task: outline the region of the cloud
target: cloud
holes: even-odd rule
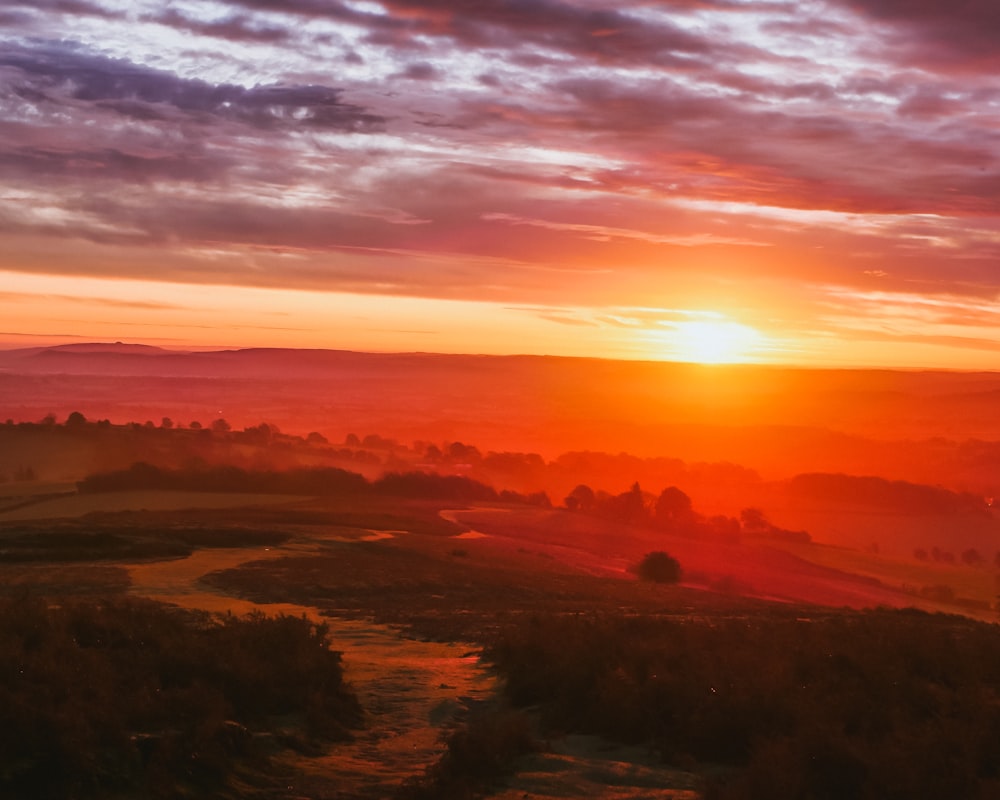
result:
[[[731,238],[710,233],[703,233],[684,235],[672,235],[597,225],[555,222],[537,219],[529,219],[507,214],[493,213],[483,215],[483,220],[505,222],[515,225],[523,225],[557,231],[563,231],[579,234],[588,240],[605,242],[617,239],[634,240],[656,244],[663,244],[684,247],[695,247],[713,245],[736,245],[758,247],[770,246],[769,243],[737,238]]]
[[[567,324],[632,325],[559,310],[560,305],[630,307],[646,304],[735,307],[780,285],[807,310],[817,285],[987,297],[1000,289],[995,267],[1000,254],[1000,98],[985,42],[994,16],[989,9],[869,0],[819,0],[807,7],[789,0],[679,0],[610,4],[587,0],[378,0],[228,0],[207,4],[117,3],[101,0],[46,0],[4,4],[0,62],[0,228],[6,268],[132,276],[150,270],[168,280],[300,287],[543,304],[549,318]]]
[[[1000,66],[1000,5],[989,0],[977,0],[961,3],[946,3],[935,0],[835,0],[840,4],[886,26],[886,35],[906,62],[942,69],[979,72]]]
[[[7,46],[0,53],[0,70],[5,68],[7,89],[28,102],[67,104],[76,101],[142,120],[165,119],[165,114],[179,112],[193,121],[209,122],[213,119],[233,120],[263,128],[298,127],[355,131],[379,130],[386,120],[355,105],[342,102],[340,89],[319,85],[259,84],[249,88],[235,84],[216,84],[141,65],[122,59],[113,59],[59,43],[48,43],[38,46]]]
[[[163,12],[145,17],[146,20],[168,27],[200,35],[220,38],[232,41],[258,42],[273,44],[284,44],[294,38],[293,32],[287,28],[275,25],[257,24],[250,16],[243,14],[233,14],[211,21],[203,21],[191,18],[171,7]]]
[[[182,306],[167,303],[133,300],[122,300],[89,296],[54,294],[45,294],[44,298],[49,301],[57,301],[75,304],[104,306],[112,308],[146,311],[174,311],[185,310]],[[30,298],[36,299],[39,295],[16,292],[0,292],[0,298],[7,302],[18,302]]]
[[[420,39],[435,39],[470,49],[487,48],[520,51],[539,49],[565,53],[603,63],[643,63],[690,68],[694,63],[723,57],[724,52],[715,47],[712,39],[691,32],[659,16],[655,21],[615,10],[591,7],[587,4],[549,0],[484,0],[475,4],[456,0],[381,0],[386,13],[361,12],[338,2],[327,3],[316,0],[231,0],[232,5],[248,9],[328,19],[365,27],[378,43],[412,47]],[[671,2],[670,9],[683,12],[705,8],[739,8],[739,3]]]

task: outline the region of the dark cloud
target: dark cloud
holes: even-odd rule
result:
[[[605,63],[641,63],[689,68],[697,64],[734,55],[731,46],[725,50],[717,48],[713,39],[692,33],[679,26],[662,21],[655,22],[608,8],[600,9],[554,0],[381,0],[387,14],[360,12],[340,3],[315,0],[230,0],[232,5],[247,9],[325,18],[369,29],[374,43],[402,47],[417,44],[416,37],[443,39],[467,48],[498,48],[515,51],[531,48],[546,48]],[[708,8],[739,8],[737,3],[671,2],[666,7],[680,12]]]
[[[21,2],[21,0],[6,0],[5,5],[8,10],[19,9],[40,13],[56,13],[79,16],[93,16],[110,18],[119,13],[103,6],[99,3],[86,0],[32,0],[28,2]]]
[[[228,165],[221,159],[210,160],[195,153],[170,153],[144,156],[112,148],[95,149],[47,148],[24,146],[0,151],[0,171],[10,180],[16,179],[41,180],[56,178],[78,180],[107,180],[143,183],[162,180],[200,182],[220,177]]]
[[[358,106],[341,102],[341,89],[317,85],[259,85],[249,88],[233,84],[213,84],[202,80],[183,78],[167,71],[154,69],[121,59],[113,59],[60,44],[50,44],[38,47],[9,46],[0,52],[0,67],[12,69],[15,74],[6,81],[21,97],[73,100],[98,105],[138,118],[154,118],[168,107],[197,119],[225,118],[261,127],[298,126],[358,131],[380,129],[385,119]]]
[[[416,62],[408,65],[402,72],[398,73],[398,77],[402,77],[407,79],[427,81],[436,79],[440,75],[433,65],[426,62]]]
[[[200,35],[220,38],[232,41],[243,41],[276,44],[288,43],[293,37],[292,32],[286,28],[269,25],[257,25],[249,16],[234,14],[218,20],[206,22],[190,18],[174,9],[168,9],[158,15],[147,17],[148,21]]]
[[[892,27],[886,33],[910,62],[964,70],[1000,67],[1000,4],[992,0],[968,0],[956,4],[938,0],[833,0],[842,5]]]
[[[1000,187],[993,178],[1000,138],[990,133],[976,139],[960,126],[953,131],[898,124],[892,115],[876,121],[865,115],[831,113],[828,102],[805,106],[802,110],[749,101],[744,97],[710,95],[675,82],[659,81],[641,85],[624,85],[611,79],[575,78],[556,83],[554,88],[576,101],[576,106],[564,109],[558,121],[547,120],[596,137],[591,146],[635,167],[590,177],[605,181],[607,191],[649,190],[728,201],[744,201],[803,209],[820,208],[858,213],[963,213],[1000,214]],[[896,86],[891,91],[908,92],[913,104],[902,103],[899,113],[903,116],[930,112],[930,99],[921,100],[911,87]],[[957,101],[948,101],[952,112],[961,106]]]

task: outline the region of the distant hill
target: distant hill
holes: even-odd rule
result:
[[[337,442],[349,433],[382,435],[402,441],[472,442],[497,451],[539,452],[553,457],[560,452],[591,451],[677,458],[693,464],[728,462],[753,469],[768,481],[806,473],[866,474],[1000,497],[1000,374],[877,370],[827,370],[770,366],[719,366],[538,356],[498,356],[416,353],[366,353],[341,350],[262,348],[190,351],[114,342],[0,351],[0,420],[37,421],[50,414],[62,419],[75,410],[89,418],[158,423],[165,416],[181,424],[223,418],[238,428],[267,421],[289,432],[318,432]]]

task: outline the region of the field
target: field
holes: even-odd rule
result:
[[[499,654],[536,621],[607,620],[611,625],[653,624],[779,626],[806,619],[823,626],[857,608],[914,606],[992,620],[996,613],[957,597],[921,596],[912,586],[960,581],[965,598],[988,595],[992,571],[983,567],[979,589],[959,567],[903,561],[870,552],[807,543],[703,540],[571,511],[497,502],[468,504],[385,496],[302,496],[153,491],[79,494],[38,486],[38,496],[10,495],[18,501],[0,523],[0,570],[5,596],[24,603],[32,595],[56,602],[140,597],[233,620],[253,611],[289,615],[329,624],[332,648],[343,654],[345,680],[364,711],[348,742],[308,740],[286,728],[282,735],[303,743],[271,751],[266,773],[240,768],[220,784],[199,790],[221,797],[287,797],[291,789],[275,789],[275,776],[302,797],[460,797],[471,791],[503,798],[606,796],[640,798],[656,790],[681,799],[705,796],[740,758],[665,750],[636,723],[618,726],[557,719],[540,696],[529,700],[535,712],[503,711],[526,704],[509,683],[520,679]],[[666,549],[684,565],[679,585],[638,581],[634,567],[646,552]],[[489,663],[500,664],[501,684]],[[572,668],[553,667],[571,679]]]
[[[15,703],[6,727],[34,731],[33,753],[0,763],[0,796],[70,797],[375,798],[418,800],[669,796],[723,800],[817,797],[990,797],[997,787],[995,741],[999,740],[996,671],[1000,523],[986,497],[962,488],[826,472],[767,481],[739,465],[580,451],[547,460],[536,453],[484,452],[468,442],[400,444],[375,434],[331,444],[322,434],[287,435],[266,424],[244,429],[93,423],[77,414],[71,421],[0,425],[0,546],[0,599],[10,620],[2,665],[11,677],[32,663],[37,720]],[[98,714],[81,698],[77,662],[101,677],[104,697],[118,684],[137,695]],[[204,655],[211,636],[235,650],[214,662]],[[184,725],[148,699],[168,694]],[[324,683],[318,648],[338,665]],[[45,697],[76,697],[63,715]]]

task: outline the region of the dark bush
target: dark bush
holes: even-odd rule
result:
[[[644,556],[635,569],[640,579],[658,583],[676,583],[680,581],[682,571],[679,562],[668,554],[662,551],[652,551]]]
[[[517,758],[538,749],[530,732],[529,721],[523,713],[506,709],[480,711],[472,719],[449,736],[445,755],[421,776],[405,782],[396,794],[396,800],[469,800],[483,795],[483,789],[494,785],[512,769]]]
[[[464,501],[497,501],[500,497],[494,488],[464,476],[446,475],[418,472],[389,473],[376,480],[373,484],[374,490],[380,494],[402,497],[429,499],[440,499]]]
[[[828,613],[812,619],[789,616],[700,619],[537,617],[504,629],[486,653],[503,675],[512,704],[538,707],[545,731],[595,733],[622,741],[649,744],[674,763],[708,762],[731,767],[706,786],[706,797],[716,800],[792,798],[885,798],[978,800],[1000,794],[1000,629],[957,617],[888,611]]]
[[[303,736],[340,736],[359,719],[359,705],[342,681],[340,654],[329,649],[328,629],[299,618],[254,616],[216,621],[146,601],[126,600],[104,603],[68,603],[52,609],[40,601],[0,601],[0,797],[79,798],[118,796],[206,796],[224,783],[238,760],[264,757],[254,752],[251,731],[266,731],[281,716],[283,725],[292,714],[302,719]]]

